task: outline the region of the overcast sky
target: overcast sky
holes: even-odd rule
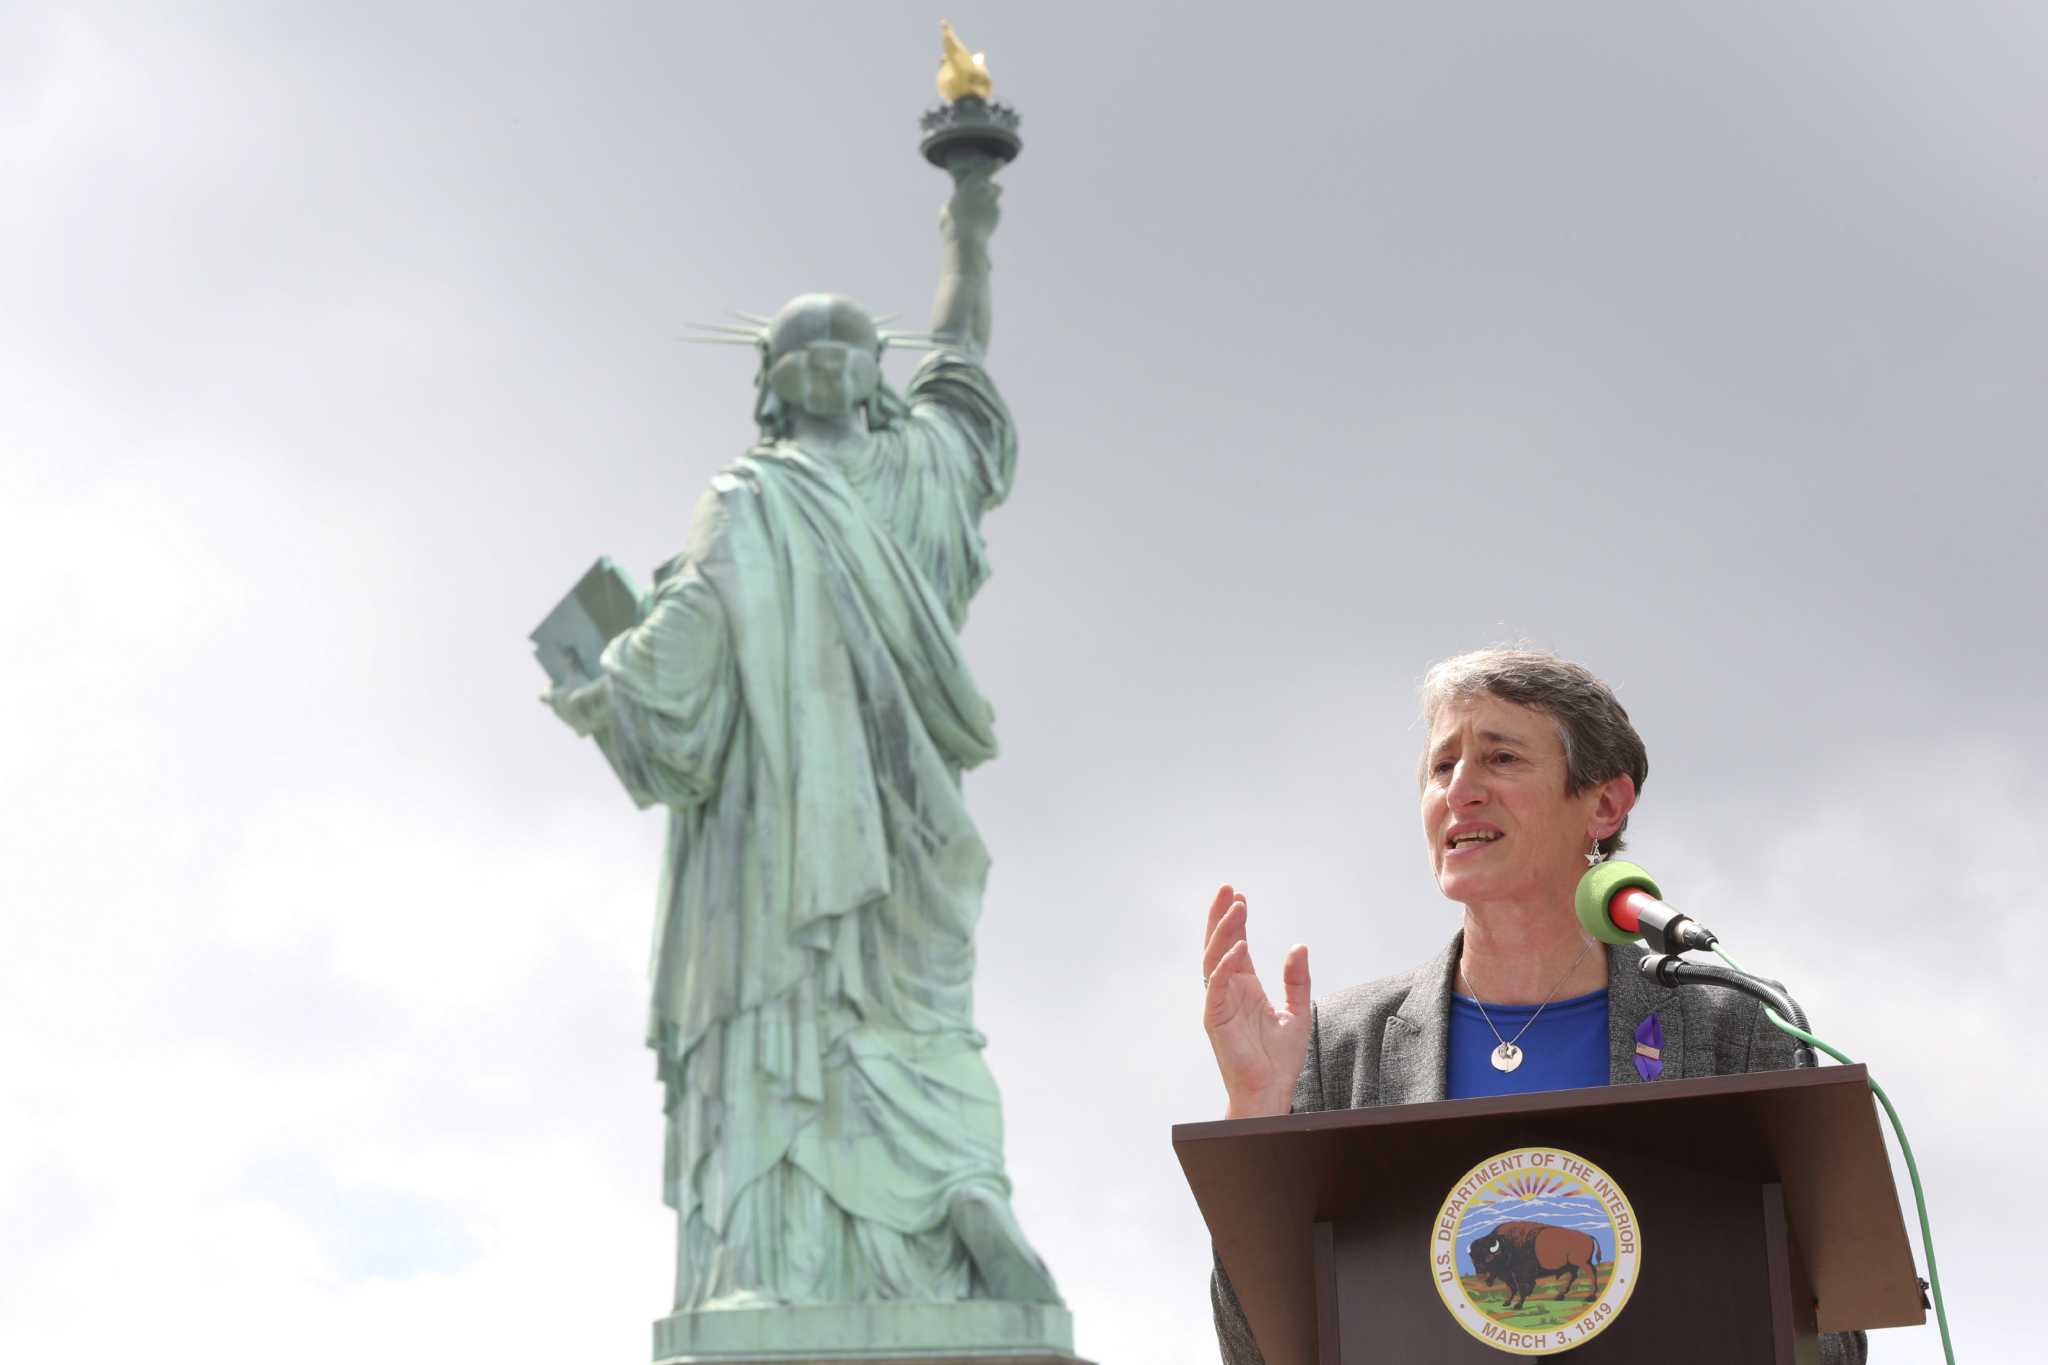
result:
[[[1003,1093],[1019,1214],[1066,1291],[1081,1353],[1106,1364],[1211,1360],[1204,1230],[1168,1145],[1170,1124],[1221,1112],[1198,1016],[1200,918],[1219,880],[1249,889],[1260,965],[1306,940],[1321,988],[1410,967],[1456,927],[1430,880],[1414,804],[1414,682],[1437,656],[1509,638],[1559,649],[1613,682],[1652,752],[1633,854],[1889,1086],[1926,1169],[1960,1349],[1977,1362],[2032,1355],[2033,1260],[2013,1255],[2043,1122],[2034,978],[2047,810],[2042,437],[2048,412],[2048,9],[2027,2],[1311,5],[791,4],[7,5],[0,28],[0,567],[11,637],[0,686],[0,1358],[63,1365],[141,1351],[166,1362],[643,1361],[673,1273],[657,1089],[640,1034],[661,828],[543,708],[526,634],[599,552],[644,577],[678,547],[705,481],[752,439],[748,353],[676,344],[685,324],[827,288],[921,322],[935,284],[942,177],[915,152],[945,15],[1024,114],[1025,155],[1004,176],[991,363],[1022,431],[1016,495],[986,523],[995,569],[965,636],[1005,748],[967,787],[995,865],[981,932],[977,1016]],[[1884,1364],[1940,1358],[1933,1328],[1877,1336]]]

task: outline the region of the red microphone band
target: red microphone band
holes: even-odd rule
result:
[[[1640,887],[1625,887],[1612,897],[1608,907],[1609,917],[1616,926],[1632,935],[1641,933],[1641,915],[1646,910],[1654,910],[1659,904],[1658,900]]]

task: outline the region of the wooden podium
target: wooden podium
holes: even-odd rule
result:
[[[1569,1149],[1603,1168],[1625,1189],[1642,1236],[1641,1266],[1635,1291],[1611,1325],[1570,1352],[1575,1365],[1653,1361],[1664,1365],[1791,1364],[1816,1357],[1815,1333],[1921,1324],[1926,1313],[1864,1066],[1852,1065],[1174,1126],[1174,1147],[1268,1365],[1496,1362],[1504,1353],[1461,1328],[1438,1295],[1428,1254],[1441,1204],[1467,1170],[1497,1152],[1537,1146]]]

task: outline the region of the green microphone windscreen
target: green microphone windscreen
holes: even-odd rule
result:
[[[1578,919],[1584,929],[1599,940],[1618,945],[1637,941],[1641,935],[1619,927],[1609,914],[1609,905],[1615,894],[1627,888],[1639,888],[1661,900],[1662,894],[1654,880],[1638,865],[1625,861],[1609,860],[1590,867],[1583,875],[1576,889],[1575,908]]]

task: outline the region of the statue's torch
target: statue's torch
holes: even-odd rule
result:
[[[986,161],[1003,166],[1021,153],[1020,117],[1014,109],[992,101],[993,84],[986,67],[984,54],[968,50],[948,23],[942,22],[943,59],[937,77],[938,90],[947,103],[923,115],[921,149],[925,158],[957,177]]]

